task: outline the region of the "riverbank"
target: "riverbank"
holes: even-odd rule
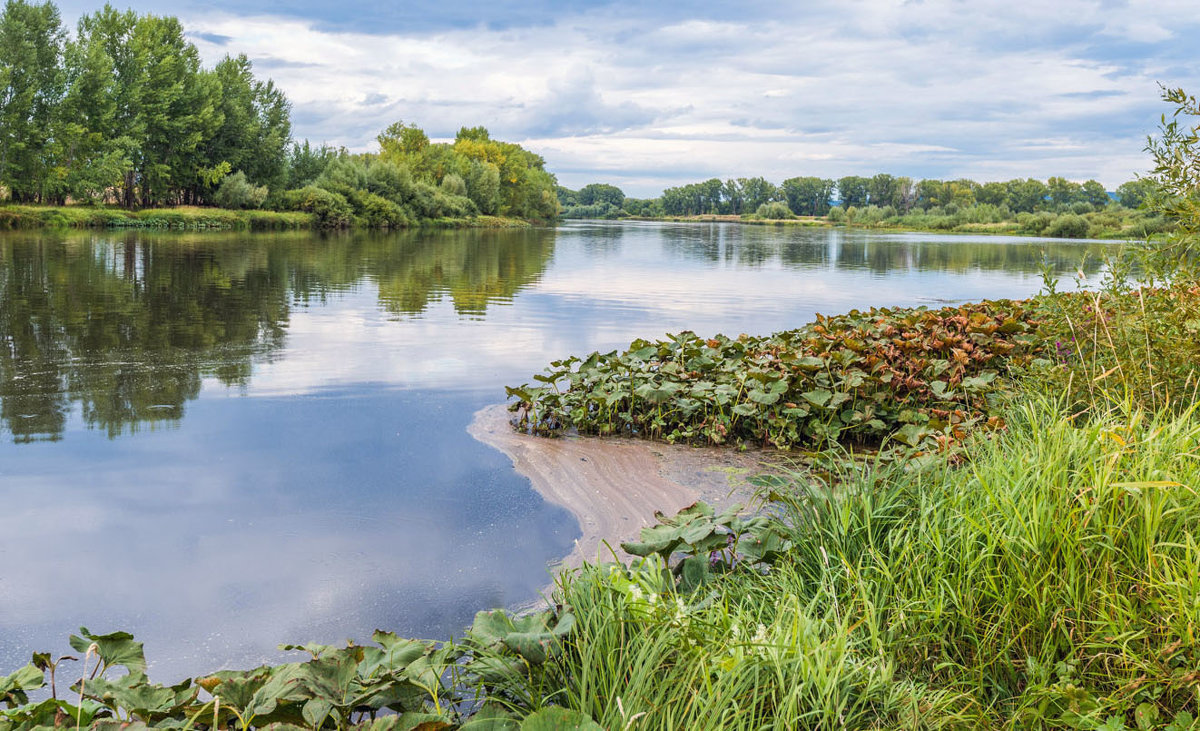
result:
[[[134,229],[275,231],[320,229],[316,214],[300,211],[238,210],[186,206],[167,208],[152,208],[135,211],[101,206],[48,206],[0,205],[0,230],[57,228],[98,229]],[[416,225],[440,228],[527,228],[532,224],[524,220],[498,216],[471,216],[473,217],[424,219]]]
[[[890,220],[873,221],[865,223],[814,216],[797,216],[785,219],[760,218],[755,215],[704,214],[689,216],[629,216],[612,220],[683,223],[735,223],[744,225],[813,228],[834,228],[901,233],[924,233],[1019,236],[1046,238],[1085,238],[1109,240],[1141,240],[1166,230],[1160,221],[1149,222],[1139,219],[1093,222],[1100,214],[1075,215],[1063,214],[1073,217],[1058,224],[1058,214],[1045,214],[1023,223],[1018,221],[976,222],[961,222],[950,216],[927,216],[915,214]]]

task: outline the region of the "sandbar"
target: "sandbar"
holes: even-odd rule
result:
[[[655,511],[670,515],[702,499],[720,510],[734,503],[748,503],[754,490],[746,481],[747,477],[773,471],[764,453],[742,452],[733,449],[673,445],[629,438],[577,436],[539,437],[514,431],[505,403],[478,410],[467,431],[476,439],[508,455],[518,473],[528,478],[533,488],[548,501],[566,508],[578,520],[582,533],[572,552],[561,561],[560,568],[577,568],[586,561],[629,560],[619,542],[638,538],[642,528],[656,524]]]

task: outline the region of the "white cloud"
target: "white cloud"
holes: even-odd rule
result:
[[[419,34],[330,32],[309,21],[266,16],[202,15],[183,18],[189,31],[232,40],[219,44],[196,37],[204,56],[212,61],[232,48],[246,53],[283,87],[296,104],[296,134],[360,150],[372,148],[375,133],[397,118],[417,123],[435,136],[451,135],[461,125],[485,124],[499,137],[521,141],[542,154],[570,187],[602,179],[625,184],[632,195],[654,195],[664,186],[711,176],[816,174],[834,176],[885,171],[916,176],[987,176],[1009,170],[1023,176],[1097,177],[1112,188],[1143,168],[1142,138],[1155,124],[1158,75],[1174,67],[1171,41],[1192,21],[1186,3],[1037,3],[932,1],[915,5],[871,0],[858,3],[785,8],[774,17],[730,21],[698,18],[675,22],[648,22],[645,14],[592,11],[560,17],[544,26],[450,29]],[[1160,42],[1137,53],[1120,44]]]

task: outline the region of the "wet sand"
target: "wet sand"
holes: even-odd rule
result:
[[[734,503],[748,503],[754,490],[744,481],[751,476],[771,471],[762,453],[664,444],[631,439],[569,436],[549,438],[520,434],[511,427],[506,405],[498,404],[478,411],[467,431],[478,440],[507,454],[520,474],[530,479],[533,487],[549,501],[567,508],[577,519],[583,533],[572,552],[562,560],[561,567],[574,569],[586,561],[597,561],[627,560],[631,557],[619,548],[620,542],[638,538],[641,528],[656,524],[655,511],[670,515],[700,499],[720,509]]]

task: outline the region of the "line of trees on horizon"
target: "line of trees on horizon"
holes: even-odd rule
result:
[[[916,211],[957,210],[977,205],[993,206],[1013,214],[1068,210],[1078,214],[1102,209],[1115,200],[1126,208],[1137,209],[1151,192],[1154,182],[1144,178],[1123,183],[1112,195],[1095,179],[1080,183],[1061,177],[1051,177],[1045,182],[1031,178],[979,183],[969,179],[919,179],[882,173],[871,177],[847,176],[837,179],[808,176],[789,178],[776,185],[761,177],[721,180],[717,178],[667,189],[656,199],[629,199],[616,185],[592,184],[575,191],[560,187],[557,192],[566,217],[588,217],[588,213],[604,217],[621,211],[630,216],[743,215],[761,213],[771,203],[785,204],[788,215],[826,217],[836,207],[862,209],[874,206],[900,216]],[[785,210],[773,205],[772,210]]]
[[[398,121],[378,135],[378,153],[350,154],[346,149],[292,140],[291,103],[273,81],[257,79],[246,55],[226,56],[211,69],[203,68],[199,54],[177,18],[117,10],[110,5],[82,17],[69,35],[53,2],[6,1],[0,19],[0,201],[28,204],[115,204],[130,208],[188,205],[308,211],[322,226],[400,227],[425,219],[465,217],[484,214],[546,220],[557,216],[556,181],[541,157],[514,144],[492,139],[484,127],[462,127],[453,142],[435,143],[417,126]]]

